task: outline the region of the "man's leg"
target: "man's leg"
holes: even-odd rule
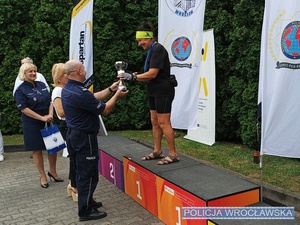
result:
[[[96,135],[92,135],[72,130],[71,131],[68,137],[71,143],[71,148],[73,148],[75,155],[77,174],[78,204],[78,210],[79,220],[82,221],[94,219],[99,219],[105,217],[107,214],[104,212],[100,212],[95,209],[91,207],[90,202],[99,180],[98,167],[98,160],[99,160],[97,139]]]
[[[154,142],[154,152],[159,153],[162,151],[161,146],[161,144],[163,132],[160,126],[159,126],[157,114],[155,110],[150,110],[151,120],[152,126],[152,130]]]
[[[165,113],[163,114],[157,114],[158,120],[159,125],[162,130],[163,133],[168,144],[168,154],[174,156],[178,155],[177,154],[175,150],[175,138],[174,131],[171,125],[170,118],[170,113]]]

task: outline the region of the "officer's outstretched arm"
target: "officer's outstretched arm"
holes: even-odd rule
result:
[[[106,102],[106,106],[103,112],[101,113],[105,115],[106,115],[110,113],[115,106],[118,99],[123,97],[127,95],[128,94],[128,90],[124,92],[123,90],[117,90],[115,94],[109,99],[110,100]]]

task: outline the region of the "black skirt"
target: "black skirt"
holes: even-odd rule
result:
[[[41,132],[39,131],[45,127],[45,122],[38,120],[32,118],[27,116],[24,114],[22,114],[23,133],[25,150],[26,151],[45,150],[47,150],[46,149]]]

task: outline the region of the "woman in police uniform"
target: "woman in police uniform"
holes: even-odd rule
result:
[[[17,108],[22,112],[22,122],[25,150],[26,151],[33,151],[33,159],[40,175],[40,184],[42,188],[48,188],[49,184],[47,178],[44,168],[44,164],[42,150],[46,150],[40,130],[44,128],[46,122],[53,122],[53,107],[52,107],[50,94],[45,84],[39,81],[35,81],[37,68],[34,64],[29,63],[25,63],[20,67],[18,76],[23,82],[16,91],[14,96],[17,104]],[[57,154],[49,154],[48,157],[50,169],[49,170],[48,175],[56,179],[54,180],[58,182],[64,181],[57,176],[56,167]]]

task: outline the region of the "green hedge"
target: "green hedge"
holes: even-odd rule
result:
[[[260,44],[260,40],[264,5],[264,1],[228,0],[207,0],[204,27],[206,29],[214,29],[216,52],[216,89],[217,93],[216,104],[216,140],[237,141],[250,146],[256,146],[256,118]],[[1,43],[0,60],[0,92],[0,104],[2,116],[2,134],[13,134],[22,132],[21,118],[12,95],[13,84],[19,69],[21,59],[26,56],[32,57],[39,70],[46,78],[49,84],[52,84],[51,70],[53,63],[68,61],[69,36],[71,12],[75,1],[64,1],[44,0],[36,1],[26,0],[20,1],[12,0],[0,0],[0,39]],[[129,65],[126,71],[142,71],[144,59],[146,52],[138,46],[134,37],[136,28],[143,20],[149,20],[157,27],[157,14],[158,8],[157,1],[117,0],[95,1],[93,14],[94,26],[94,86],[96,91],[106,87],[116,80],[116,73],[113,62],[120,60],[126,61]],[[140,83],[128,84],[130,91],[127,97],[119,101],[112,114],[103,117],[107,130],[134,129],[147,129],[151,127],[144,84]]]

